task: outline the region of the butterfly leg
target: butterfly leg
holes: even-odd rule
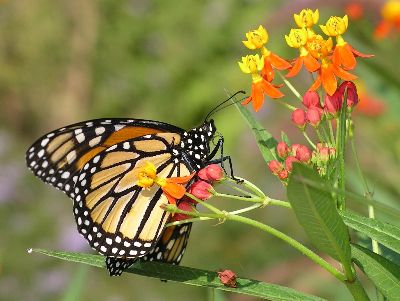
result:
[[[217,163],[221,164],[221,166],[225,173],[228,174],[226,170],[224,165],[224,161],[228,161],[230,172],[230,174],[231,178],[239,183],[242,180],[240,180],[234,176],[233,166],[232,161],[230,156],[224,156],[223,148],[224,140],[223,136],[220,136],[216,145],[214,149],[213,149],[208,157],[208,164]],[[217,159],[213,159],[218,152],[219,150],[220,152],[220,157]]]

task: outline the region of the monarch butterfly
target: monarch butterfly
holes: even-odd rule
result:
[[[187,131],[173,125],[157,121],[138,119],[99,119],[77,123],[53,131],[39,138],[28,150],[26,154],[27,165],[32,172],[43,181],[50,184],[66,193],[73,201],[73,211],[78,230],[95,250],[106,257],[106,264],[111,276],[120,274],[136,260],[160,261],[175,264],[179,264],[186,247],[191,228],[191,223],[165,228],[165,224],[171,219],[170,213],[161,209],[160,205],[168,203],[167,199],[160,188],[155,186],[145,189],[136,184],[139,170],[149,161],[157,168],[157,173],[167,177],[176,177],[187,176],[216,161],[222,163],[227,158],[231,166],[230,157],[222,157],[223,139],[221,135],[213,150],[208,146],[216,135],[216,128],[212,119],[208,120],[209,116],[220,108],[229,98],[211,111],[200,126]],[[222,158],[212,160],[219,150]]]

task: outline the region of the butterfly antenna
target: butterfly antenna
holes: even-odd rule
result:
[[[241,90],[236,92],[227,99],[219,104],[210,111],[207,115],[205,119],[207,121],[211,115],[212,116],[215,113],[229,106],[242,100],[243,99],[233,101],[233,103],[225,104],[228,102],[239,94],[245,94],[245,91]]]

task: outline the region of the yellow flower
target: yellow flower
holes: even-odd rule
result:
[[[187,189],[182,185],[185,185],[191,180],[194,175],[194,173],[188,176],[180,177],[163,178],[157,176],[157,170],[153,163],[147,161],[145,166],[141,168],[138,174],[138,180],[135,185],[145,188],[149,188],[155,184],[156,184],[160,187],[167,198],[170,204],[176,204],[176,200],[181,199],[184,195]]]
[[[303,28],[303,27],[308,28],[310,28],[318,22],[319,18],[319,12],[317,8],[314,12],[310,9],[304,9],[298,14],[294,14],[294,19],[298,27]]]
[[[268,42],[268,34],[265,28],[261,25],[258,28],[258,29],[247,32],[246,35],[247,41],[242,41],[243,43],[247,48],[252,50],[261,48],[262,47]]]
[[[285,35],[285,38],[288,45],[293,48],[300,48],[306,44],[308,36],[307,35],[307,30],[304,28],[300,29],[291,29],[289,35]]]
[[[154,183],[157,177],[157,172],[156,167],[151,163],[146,161],[146,165],[142,168],[138,174],[138,180],[136,184],[144,188],[148,188],[152,186]]]
[[[384,20],[391,21],[397,21],[400,15],[400,1],[396,0],[389,0],[391,1],[387,1],[382,8],[381,13],[382,16]]]
[[[248,55],[244,57],[242,57],[242,62],[238,62],[239,66],[242,71],[243,72],[247,74],[256,74],[263,69],[264,65],[264,59],[260,58],[258,54],[254,55]]]
[[[307,45],[307,49],[311,54],[314,58],[318,59],[323,58],[321,59],[328,57],[333,47],[333,42],[331,37],[330,37],[326,40],[320,35],[315,35],[310,39],[308,40]]]
[[[327,22],[326,21],[326,25],[320,25],[320,27],[325,34],[329,36],[333,36],[334,37],[339,36],[346,32],[346,31],[348,27],[348,18],[346,14],[343,18],[335,16],[331,16]]]

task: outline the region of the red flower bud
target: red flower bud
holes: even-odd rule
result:
[[[347,87],[347,107],[353,108],[359,101],[357,90],[357,89],[354,83],[349,81],[346,81],[342,83],[337,90],[338,94],[339,94],[341,99],[344,99],[344,95]]]
[[[287,157],[289,151],[289,147],[288,146],[285,142],[281,141],[282,142],[279,142],[276,148],[278,156],[283,159]]]
[[[268,162],[268,166],[271,172],[276,175],[280,172],[283,168],[282,164],[276,160],[272,160]]]
[[[290,156],[286,158],[285,163],[286,170],[289,172],[291,172],[293,167],[292,168],[293,162],[299,162],[299,161],[296,157],[292,156]]]
[[[321,120],[321,116],[320,109],[319,109],[315,107],[312,107],[308,109],[307,114],[307,120],[312,126],[317,127],[319,124]]]
[[[211,191],[213,191],[213,187],[209,183],[202,180],[201,180],[192,184],[189,190],[189,193],[202,200],[204,200],[208,199],[213,195]]]
[[[220,181],[222,178],[223,180],[224,174],[223,169],[217,164],[210,164],[205,167],[198,172],[198,177],[203,180],[211,182],[218,181]]]
[[[296,158],[302,162],[309,162],[311,158],[312,154],[310,150],[305,146],[300,144],[296,151]]]
[[[308,91],[304,94],[302,102],[304,106],[308,108],[315,107],[321,107],[320,104],[320,99],[318,93],[314,91]]]
[[[218,272],[218,276],[222,284],[224,284],[224,286],[235,288],[237,287],[236,276],[236,275],[233,271],[229,270],[223,270]]]
[[[190,212],[194,211],[193,203],[186,201],[181,201],[177,207],[179,209],[185,211]],[[173,221],[177,221],[184,220],[190,218],[191,218],[191,216],[181,213],[177,213],[173,215],[172,220]]]
[[[337,91],[331,96],[327,94],[325,97],[324,106],[326,112],[330,113],[336,117],[338,110],[339,112],[342,106],[342,99],[338,92]]]
[[[322,149],[320,148],[324,147],[324,144],[320,142],[316,144],[316,146],[317,150]]]
[[[293,156],[297,156],[296,155],[297,150],[300,145],[301,144],[293,144],[291,147],[291,153]]]
[[[278,175],[279,179],[284,180],[286,180],[287,179],[289,174],[288,170],[284,169],[278,173]]]
[[[296,110],[292,112],[291,118],[294,124],[300,128],[304,128],[304,127],[306,123],[306,113],[304,110],[300,109],[296,109]]]
[[[329,152],[330,154],[330,149],[327,147],[321,147],[323,148],[319,149],[319,153],[320,159],[322,162],[328,162],[330,156]]]

